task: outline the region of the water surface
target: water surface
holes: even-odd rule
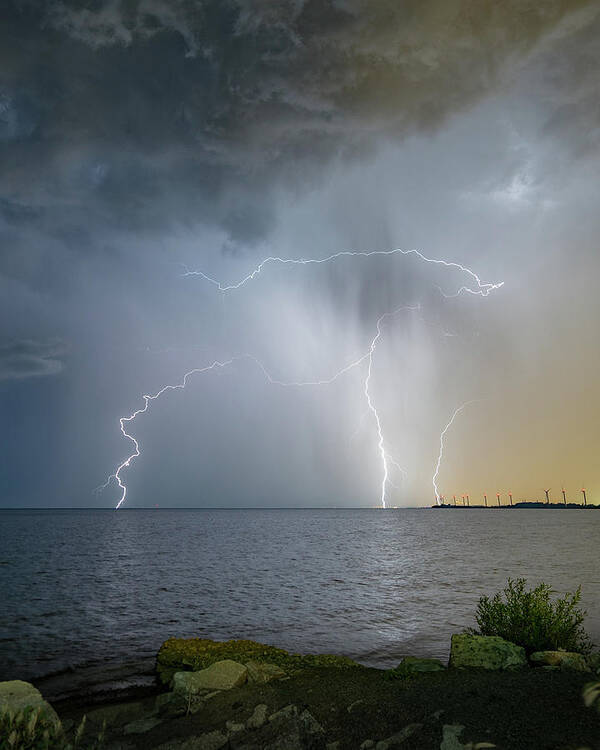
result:
[[[407,653],[447,658],[451,634],[471,625],[478,597],[500,589],[508,577],[526,577],[532,584],[544,580],[562,593],[582,584],[589,633],[600,643],[600,512],[545,510],[158,510],[52,510],[0,511],[0,679],[37,679],[53,674],[61,675],[60,690],[77,687],[80,680],[121,682],[151,670],[157,649],[168,636],[199,636],[217,639],[250,638],[300,652],[343,653],[371,666],[392,667]],[[50,679],[48,691],[60,689]]]

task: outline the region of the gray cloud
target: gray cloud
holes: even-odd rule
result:
[[[129,231],[202,221],[223,228],[235,246],[252,245],[272,227],[272,198],[282,186],[296,190],[323,178],[325,165],[370,151],[382,135],[397,139],[439,127],[447,117],[464,110],[515,71],[544,36],[573,33],[573,18],[591,5],[582,1],[537,3],[428,0],[403,3],[318,0],[269,3],[142,0],[112,0],[103,3],[55,2],[42,6],[22,0],[12,0],[0,40],[7,60],[0,84],[0,137],[4,139],[2,192],[12,200],[39,210],[50,206],[54,210],[43,231],[61,236],[63,223],[107,224]]]
[[[47,376],[59,374],[64,368],[64,357],[66,353],[66,347],[63,341],[51,340],[42,341],[38,340],[22,339],[8,342],[0,343],[0,380],[18,380],[26,378]]]

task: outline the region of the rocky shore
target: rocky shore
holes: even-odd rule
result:
[[[170,639],[163,644],[157,656],[157,686],[153,692],[135,700],[113,700],[102,705],[85,706],[73,700],[49,706],[31,684],[17,681],[0,683],[0,710],[17,712],[28,706],[54,727],[62,726],[62,741],[83,749],[101,747],[107,750],[260,750],[287,750],[402,749],[471,750],[496,747],[508,750],[557,750],[600,749],[600,714],[581,699],[585,686],[600,679],[600,653],[588,657],[562,651],[533,653],[527,660],[523,649],[496,636],[453,635],[448,667],[435,659],[405,658],[395,669],[381,670],[363,667],[342,656],[294,655],[280,649],[249,641],[216,642],[202,639]],[[0,736],[0,748],[12,747]]]

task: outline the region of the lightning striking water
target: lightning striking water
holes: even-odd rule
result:
[[[480,400],[481,399],[473,399],[464,403],[455,410],[450,419],[440,434],[440,449],[434,474],[433,473],[432,481],[436,503],[440,505],[440,497],[437,484],[437,480],[443,456],[444,446],[444,438],[446,433],[453,423],[458,414],[467,406],[470,404]]]
[[[382,462],[382,477],[380,499],[382,508],[386,508],[386,491],[389,483],[389,464],[403,473],[407,473],[386,449],[380,416],[374,404],[370,388],[371,383],[374,353],[382,334],[382,324],[387,318],[395,316],[402,310],[419,310],[419,305],[401,307],[381,315],[377,321],[375,335],[367,352],[326,379],[302,381],[284,381],[273,378],[262,362],[252,355],[245,354],[222,361],[216,361],[206,367],[193,369],[187,372],[179,384],[162,386],[154,395],[143,395],[144,406],[119,420],[121,434],[132,443],[134,450],[97,490],[102,491],[114,479],[122,492],[115,509],[121,508],[127,494],[127,488],[122,479],[121,472],[130,466],[132,461],[141,454],[138,440],[126,430],[125,425],[133,422],[138,415],[147,412],[150,403],[169,390],[183,390],[191,376],[226,367],[244,359],[252,360],[261,370],[269,383],[283,387],[328,386],[346,373],[368,361],[367,372],[364,382],[364,393],[368,409],[372,413],[377,431],[377,448]],[[234,284],[224,284],[201,271],[191,271],[186,268],[184,276],[199,276],[224,292],[238,289],[261,273],[265,265],[275,263],[297,265],[323,264],[345,257],[364,257],[402,255],[414,255],[425,262],[459,270],[469,276],[475,283],[474,288],[463,284],[455,293],[446,294],[441,288],[437,287],[445,298],[457,297],[464,293],[486,297],[493,291],[502,287],[505,282],[483,282],[475,272],[460,263],[427,257],[417,250],[405,250],[399,248],[385,251],[341,251],[322,258],[291,259],[271,256],[260,262],[252,272]],[[458,413],[473,401],[468,401],[456,410],[440,436],[440,451],[433,479],[434,493],[439,504],[438,490],[436,482],[442,460],[445,435]]]
[[[137,416],[147,412],[150,403],[168,391],[185,389],[189,378],[194,375],[229,366],[241,360],[249,360],[256,364],[270,384],[285,387],[299,387],[322,386],[332,384],[343,375],[368,360],[368,370],[364,385],[364,390],[368,406],[375,418],[379,437],[379,446],[384,468],[384,478],[382,486],[382,505],[385,509],[385,492],[388,479],[388,461],[404,474],[407,472],[385,451],[380,419],[371,399],[369,389],[373,353],[381,334],[381,324],[385,318],[393,316],[404,310],[419,310],[420,306],[405,306],[390,313],[386,313],[377,320],[377,332],[367,352],[326,379],[299,381],[285,381],[274,378],[261,361],[251,354],[245,354],[222,361],[215,361],[206,367],[193,369],[185,373],[180,383],[167,385],[151,395],[143,395],[144,406],[125,417],[120,418],[120,431],[133,445],[134,450],[118,467],[114,473],[109,476],[105,483],[96,488],[96,492],[103,491],[114,478],[121,491],[121,496],[115,508],[120,508],[126,498],[127,488],[122,479],[121,472],[130,466],[132,460],[140,456],[139,441],[125,429],[125,423],[133,422]]]
[[[122,470],[129,467],[132,460],[140,455],[139,443],[135,437],[126,431],[124,424],[132,422],[138,416],[143,413],[147,412],[150,402],[156,400],[163,394],[168,391],[184,389],[189,378],[193,375],[224,368],[243,358],[244,357],[235,357],[225,361],[214,361],[212,364],[202,368],[195,368],[187,372],[180,383],[174,385],[170,384],[163,387],[153,395],[143,395],[144,405],[142,408],[136,410],[128,416],[119,418],[120,430],[124,437],[130,441],[134,447],[134,452],[125,459],[118,467],[114,474],[110,475],[105,483],[96,489],[99,491],[103,490],[114,479],[115,479],[122,493],[115,509],[119,509],[125,500],[127,493],[127,487],[123,482],[121,476]]]
[[[397,314],[401,311],[406,309],[417,310],[421,308],[418,306],[411,307],[405,306],[391,312],[385,313],[378,319],[376,329],[376,334],[372,340],[368,354],[368,369],[364,384],[364,392],[367,404],[374,417],[377,431],[378,441],[378,448],[381,458],[383,473],[381,485],[380,500],[382,508],[386,509],[386,492],[389,479],[389,473],[388,462],[393,463],[385,448],[385,442],[382,429],[381,422],[378,412],[372,401],[370,389],[370,383],[372,375],[373,356],[378,342],[381,337],[382,332],[381,327],[384,320]],[[404,472],[403,468],[399,468]]]
[[[389,256],[400,254],[405,256],[414,255],[423,261],[432,264],[442,265],[449,268],[454,268],[469,275],[475,282],[478,288],[474,289],[466,285],[461,286],[459,290],[452,294],[446,294],[440,289],[443,296],[447,298],[457,297],[464,292],[485,297],[493,291],[502,287],[504,282],[493,283],[482,282],[479,276],[469,268],[459,263],[440,259],[429,258],[416,249],[405,250],[400,248],[389,250],[363,251],[341,251],[322,258],[293,259],[270,256],[261,261],[249,274],[236,283],[230,284],[225,284],[198,270],[186,270],[183,276],[198,276],[217,287],[219,291],[225,292],[238,289],[259,275],[265,265],[272,263],[299,265],[321,264],[328,263],[343,257],[358,257]]]

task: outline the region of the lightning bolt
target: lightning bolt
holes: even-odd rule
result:
[[[147,412],[151,402],[156,400],[167,391],[181,390],[185,389],[188,380],[191,376],[227,367],[244,357],[235,357],[225,361],[215,361],[211,364],[202,368],[195,368],[185,373],[181,382],[177,384],[164,386],[153,395],[143,395],[144,406],[136,410],[128,416],[119,418],[120,430],[124,437],[133,444],[134,450],[118,467],[114,473],[108,477],[107,481],[95,491],[101,491],[107,487],[114,478],[121,491],[121,496],[115,509],[119,509],[125,500],[127,493],[127,487],[123,482],[121,476],[123,469],[128,468],[133,460],[140,456],[139,444],[136,438],[125,430],[125,423],[133,422],[140,414]]]
[[[368,354],[368,368],[366,377],[364,383],[364,392],[367,404],[369,409],[372,413],[375,421],[378,439],[378,449],[381,459],[383,473],[382,478],[380,496],[380,500],[382,508],[386,509],[386,492],[389,479],[389,470],[388,463],[393,463],[405,474],[405,470],[401,467],[390,457],[385,448],[385,442],[379,414],[374,404],[371,396],[370,385],[372,374],[373,357],[378,343],[382,334],[382,323],[388,318],[394,316],[403,310],[409,309],[414,310],[419,310],[421,306],[405,306],[393,311],[385,313],[378,319],[376,327],[376,334],[372,340]]]
[[[464,403],[455,410],[450,419],[440,434],[440,448],[436,466],[432,479],[435,498],[439,506],[440,502],[440,498],[437,484],[437,480],[443,456],[444,446],[444,438],[447,432],[452,425],[457,416],[464,408],[470,404],[482,400],[480,399],[473,399]]]
[[[493,291],[502,287],[504,282],[493,283],[483,282],[473,270],[459,263],[441,259],[429,258],[416,249],[405,250],[400,248],[390,250],[362,251],[341,251],[322,258],[313,258],[293,259],[270,256],[261,261],[249,274],[236,283],[226,285],[203,272],[198,270],[190,270],[183,264],[185,271],[183,276],[198,276],[215,286],[222,292],[236,290],[259,275],[266,265],[275,263],[297,265],[325,264],[343,257],[359,257],[390,256],[400,254],[405,256],[414,255],[426,263],[434,264],[456,269],[469,275],[477,286],[476,290],[464,284],[456,293],[446,294],[440,289],[443,296],[447,298],[457,297],[464,292],[475,295],[486,297]]]
[[[227,367],[240,360],[249,359],[256,363],[271,384],[286,387],[322,386],[331,384],[344,374],[368,361],[367,372],[364,382],[364,393],[368,409],[372,413],[377,431],[377,446],[382,465],[382,477],[380,499],[382,508],[386,508],[386,486],[391,483],[389,477],[389,464],[404,474],[407,473],[387,451],[379,414],[375,406],[370,389],[374,354],[382,333],[382,324],[387,318],[395,316],[402,310],[419,310],[420,306],[405,306],[379,316],[375,335],[367,352],[341,369],[328,379],[307,381],[283,381],[273,378],[262,362],[252,355],[245,354],[222,361],[215,361],[206,367],[193,369],[187,372],[180,383],[164,386],[154,394],[142,396],[145,405],[119,420],[121,434],[133,444],[133,451],[96,491],[104,490],[114,479],[122,492],[115,509],[119,509],[127,497],[127,488],[122,479],[121,472],[130,466],[132,461],[141,455],[138,440],[125,429],[139,415],[148,411],[150,403],[168,391],[185,389],[188,380],[191,376]],[[503,286],[504,282],[491,283],[482,281],[474,271],[460,263],[427,257],[417,250],[397,249],[381,251],[341,251],[322,258],[307,258],[293,259],[270,256],[261,261],[249,274],[234,284],[224,284],[201,271],[190,271],[185,267],[184,276],[198,276],[225,292],[238,289],[258,276],[266,265],[277,263],[287,265],[317,265],[331,262],[344,257],[364,257],[402,255],[414,255],[425,262],[459,270],[469,276],[475,283],[475,288],[464,284],[454,294],[447,294],[438,287],[444,298],[453,298],[465,293],[485,297]],[[440,451],[433,479],[434,489],[438,503],[438,490],[436,482],[443,454],[443,438],[457,415],[470,401],[456,410],[440,436]]]
[[[385,450],[379,415],[372,402],[369,386],[371,376],[372,360],[376,345],[381,335],[381,325],[384,319],[394,316],[403,310],[419,310],[421,306],[404,306],[390,313],[386,313],[377,320],[377,332],[367,352],[338,371],[329,378],[317,380],[295,381],[285,381],[274,378],[261,361],[253,355],[245,354],[222,361],[215,361],[206,367],[193,369],[185,373],[180,383],[164,386],[154,394],[141,396],[145,405],[127,416],[121,417],[119,421],[121,434],[133,444],[133,451],[95,492],[102,492],[114,479],[122,493],[115,509],[119,509],[127,497],[127,488],[121,476],[121,472],[130,466],[132,461],[141,455],[138,439],[126,430],[125,425],[132,422],[141,414],[147,412],[151,402],[156,400],[167,391],[184,390],[190,377],[217,369],[222,369],[242,360],[250,360],[256,364],[270,384],[285,387],[305,387],[329,385],[351,370],[368,360],[368,372],[363,386],[368,406],[375,417],[379,440],[378,444],[382,459],[384,471],[384,477],[382,487],[382,505],[385,509],[385,492],[388,479],[388,461],[405,475],[405,471]]]

